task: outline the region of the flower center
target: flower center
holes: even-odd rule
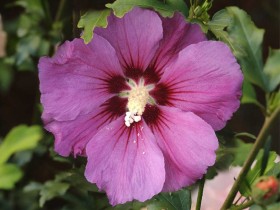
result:
[[[144,86],[135,86],[137,87],[133,87],[129,93],[127,107],[129,111],[130,112],[134,113],[140,116],[143,114],[146,104],[149,98],[149,93],[146,87]]]
[[[127,84],[131,87],[131,90],[123,92],[120,95],[128,98],[127,108],[128,110],[126,113],[125,120],[125,124],[128,128],[133,122],[139,122],[141,119],[142,114],[144,113],[145,107],[147,103],[154,103],[154,102],[153,98],[149,95],[149,91],[153,89],[155,85],[150,85],[144,86],[144,81],[141,77],[138,84],[134,81],[130,79]]]

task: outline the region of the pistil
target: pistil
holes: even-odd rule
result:
[[[127,108],[128,110],[126,113],[125,119],[125,124],[128,128],[133,122],[139,122],[141,119],[141,117],[144,112],[146,104],[150,101],[151,101],[151,96],[150,98],[149,91],[154,87],[153,85],[149,85],[145,86],[144,84],[144,80],[140,79],[138,84],[131,80],[130,79],[128,83],[131,88],[131,90],[127,91],[124,92],[126,93],[121,93],[121,96],[127,96],[128,98]]]

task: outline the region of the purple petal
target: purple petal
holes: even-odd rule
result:
[[[193,112],[202,118],[216,130],[218,130],[224,127],[226,122],[238,108],[240,103],[239,99],[241,95],[241,89],[243,77],[239,66],[229,48],[222,42],[207,41],[189,46],[180,52],[177,60],[166,69],[158,85],[152,94],[156,99],[159,104],[173,106],[180,108],[181,110]]]
[[[138,8],[134,8],[133,10],[128,13],[122,18],[117,18],[112,14],[108,19],[108,25],[106,29],[100,28],[95,29],[95,33],[98,34],[107,39],[116,50],[118,56],[121,63],[126,69],[128,76],[133,77],[134,72],[142,71],[145,70],[154,56],[155,52],[158,48],[159,42],[162,38],[162,22],[159,17],[155,12]]]
[[[115,51],[111,45],[103,38],[97,35],[96,35],[90,45],[85,45],[81,39],[76,39],[71,42],[65,42],[58,50],[53,58],[44,57],[39,60],[39,71],[41,99],[44,109],[42,118],[47,122],[53,120],[58,120],[62,121],[75,119],[79,115],[88,113],[114,95],[120,89],[124,89],[125,83],[123,72],[118,61]],[[116,78],[118,78],[118,81],[116,85]]]
[[[127,100],[115,96],[111,98],[99,107],[94,109],[93,111],[85,115],[79,115],[75,120],[65,121],[52,121],[45,126],[46,129],[54,134],[55,138],[55,146],[54,148],[57,153],[63,156],[68,156],[73,151],[74,156],[81,155],[85,155],[85,146],[93,137],[97,132],[101,128],[117,118],[125,114]]]
[[[213,165],[215,161],[215,151],[218,147],[218,141],[215,135],[213,128],[203,120],[191,112],[185,112],[175,108],[159,106],[160,115],[156,124],[151,124],[152,130],[164,155],[166,174],[166,180],[164,186],[163,191],[173,191],[192,184],[199,179],[205,174],[208,167]]]
[[[206,40],[205,36],[201,30],[199,24],[193,24],[186,22],[184,16],[179,13],[175,13],[175,15],[171,18],[162,18],[163,32],[163,38],[153,60],[149,69],[147,69],[147,75],[150,76],[148,72],[152,70],[155,71],[157,75],[161,76],[163,72],[163,68],[173,61],[178,57],[178,53],[183,49],[191,44],[194,44]],[[153,82],[158,82],[156,81],[150,81]],[[150,79],[147,77],[148,81]]]
[[[123,203],[136,199],[140,201],[145,201],[161,191],[162,189],[165,178],[164,163],[163,156],[156,143],[156,141],[151,131],[144,121],[141,121],[128,128],[124,124],[123,116],[106,126],[96,134],[96,136],[87,144],[86,151],[88,158],[88,162],[86,168],[85,175],[89,182],[96,183],[101,190],[105,190],[112,205]]]

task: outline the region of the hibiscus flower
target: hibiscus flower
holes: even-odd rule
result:
[[[117,18],[112,14],[108,19],[108,28],[95,28],[93,40],[86,46],[81,38],[65,42],[52,58],[44,57],[40,59],[39,68],[41,99],[44,109],[42,116],[46,129],[55,135],[55,151],[63,156],[74,155],[85,155],[87,159],[85,174],[88,181],[93,183],[106,192],[112,205],[134,200],[145,201],[161,191],[173,191],[192,184],[206,173],[207,168],[215,163],[215,151],[219,145],[214,131],[222,128],[239,106],[242,78],[240,68],[230,50],[224,43],[216,41],[208,41],[198,25],[187,23],[181,14],[177,13],[171,18],[162,18],[154,11],[135,8],[122,18]]]

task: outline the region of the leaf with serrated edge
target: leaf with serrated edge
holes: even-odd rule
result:
[[[90,42],[93,37],[93,31],[95,27],[101,27],[105,28],[106,27],[108,23],[107,18],[110,14],[110,10],[108,9],[104,9],[106,10],[94,11],[89,11],[82,15],[78,23],[77,27],[79,28],[83,28],[84,30],[82,34],[81,38],[83,38],[86,44]]]

